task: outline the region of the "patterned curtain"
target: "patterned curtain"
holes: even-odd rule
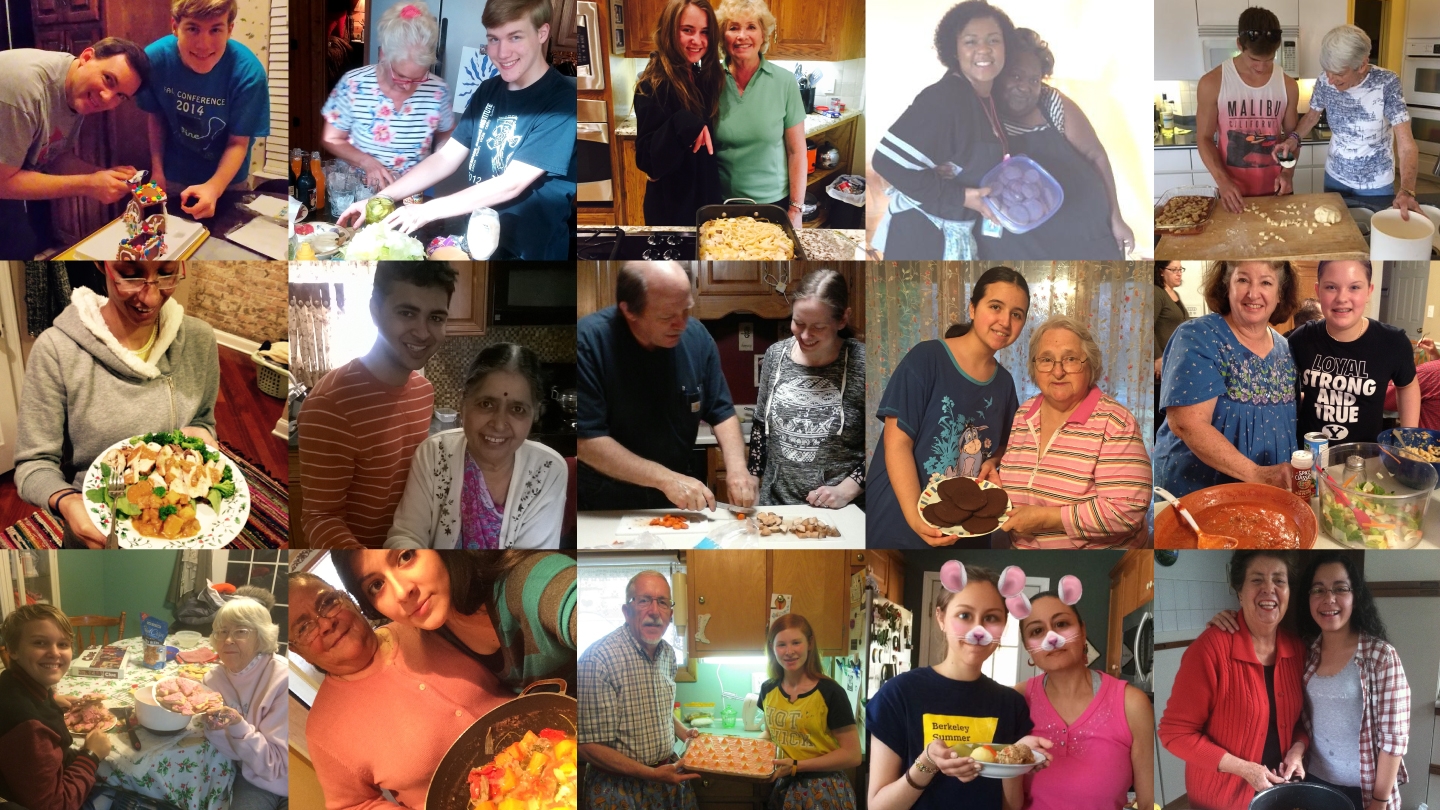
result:
[[[1027,279],[1031,296],[1029,316],[1022,334],[1010,347],[997,354],[997,361],[1008,369],[1017,383],[1017,398],[1022,402],[1039,392],[1028,371],[1028,345],[1034,329],[1052,315],[1062,314],[1077,318],[1090,329],[1104,356],[1103,375],[1096,381],[1102,390],[1133,412],[1149,448],[1153,431],[1153,266],[1147,262],[1034,261],[1010,264]],[[868,265],[866,313],[866,413],[874,415],[894,369],[912,346],[924,340],[941,338],[951,324],[966,322],[969,297],[975,280],[994,262],[876,262]],[[866,433],[872,454],[884,423],[874,420]]]

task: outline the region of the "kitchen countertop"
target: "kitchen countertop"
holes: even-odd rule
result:
[[[1180,149],[1197,147],[1197,137],[1194,131],[1181,131],[1177,130],[1173,136],[1164,136],[1157,132],[1154,137],[1154,148],[1159,149]],[[1328,144],[1331,139],[1331,131],[1312,130],[1311,136],[1302,141],[1302,147],[1308,145],[1321,145]]]
[[[804,123],[806,136],[809,137],[833,128],[844,122],[860,116],[863,111],[855,109],[848,109],[838,118],[833,118],[819,113],[806,115]],[[631,114],[617,120],[614,129],[615,137],[632,138],[637,136],[637,127],[635,115]]]
[[[1336,192],[1245,198],[1245,210],[1237,214],[1216,203],[1204,232],[1192,235],[1163,234],[1156,245],[1155,255],[1157,260],[1183,260],[1337,258],[1365,259],[1369,257],[1369,247],[1352,217],[1344,217],[1335,225],[1313,227],[1313,210],[1320,205],[1328,205],[1344,212],[1347,202]],[[1261,232],[1280,234],[1277,238],[1260,239]],[[1302,224],[1277,225],[1270,222],[1296,221]]]
[[[851,230],[844,229],[806,228],[798,231],[797,236],[809,260],[826,261],[866,261],[865,246],[865,231],[857,229]],[[618,226],[627,233],[678,232],[695,232],[695,228],[691,226]]]
[[[692,527],[702,521],[713,526],[710,532],[696,531],[681,532],[658,528],[654,531],[671,531],[671,536],[660,535],[660,548],[680,550],[699,547],[702,542],[708,548],[719,547],[711,543],[704,543],[708,536],[736,526],[737,522],[726,511],[693,513],[672,508],[666,509],[581,512],[577,515],[578,548],[595,550],[634,550],[638,546],[614,544],[623,517],[658,517],[668,514],[685,515],[695,522]],[[801,504],[795,505],[756,507],[761,511],[768,511],[786,517],[815,517],[837,528],[842,537],[819,540],[801,539],[788,534],[754,538],[756,545],[748,547],[772,549],[845,550],[865,548],[865,513],[852,503],[838,510],[824,509]]]

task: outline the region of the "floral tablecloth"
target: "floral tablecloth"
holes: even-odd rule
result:
[[[237,772],[236,764],[204,739],[202,722],[197,718],[185,732],[171,736],[156,735],[142,727],[135,728],[142,750],[134,751],[126,734],[118,727],[109,734],[112,750],[99,772],[105,783],[171,802],[184,810],[225,810],[229,807],[230,790]],[[162,670],[149,670],[134,663],[142,660],[142,640],[136,636],[111,644],[129,649],[124,678],[114,679],[67,675],[56,687],[57,694],[76,696],[93,693],[105,694],[107,707],[134,706],[131,691],[177,674],[178,665],[172,661]],[[71,666],[72,673],[81,666],[81,652]],[[171,639],[166,642],[172,646],[180,646]]]

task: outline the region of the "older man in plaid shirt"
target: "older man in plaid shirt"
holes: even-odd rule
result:
[[[589,765],[583,806],[600,810],[696,810],[696,796],[685,782],[700,775],[681,773],[674,752],[674,740],[699,736],[694,729],[685,729],[673,715],[676,663],[673,649],[662,639],[671,621],[673,606],[668,581],[657,571],[644,571],[632,578],[626,587],[625,624],[588,648],[578,661],[579,713],[579,754]]]

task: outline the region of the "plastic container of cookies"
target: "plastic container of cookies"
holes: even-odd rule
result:
[[[1064,202],[1063,188],[1041,165],[1025,155],[1016,155],[1007,158],[986,173],[981,181],[981,186],[991,188],[990,195],[984,198],[986,204],[1007,231],[1017,235],[1027,233],[1048,221]]]
[[[1172,188],[1163,193],[1155,207],[1154,231],[1172,235],[1195,235],[1203,232],[1211,219],[1218,199],[1218,188],[1211,186],[1203,186],[1189,185]],[[1162,214],[1169,201],[1180,197],[1202,197],[1207,199],[1203,215],[1197,223],[1162,224]]]

